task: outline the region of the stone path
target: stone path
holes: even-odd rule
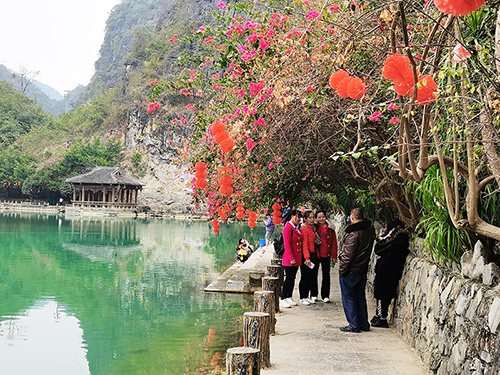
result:
[[[308,306],[299,305],[283,311],[277,315],[276,335],[271,336],[271,357],[272,369],[261,369],[261,375],[322,375],[326,374],[349,375],[373,374],[378,375],[400,374],[411,375],[427,374],[428,372],[414,351],[402,339],[393,329],[374,328],[370,331],[357,334],[340,332],[339,328],[347,325],[341,304],[337,269],[332,270],[332,303],[318,303]],[[372,299],[368,297],[369,303],[368,310],[371,318],[375,309]],[[294,291],[294,300],[299,302],[297,287]]]

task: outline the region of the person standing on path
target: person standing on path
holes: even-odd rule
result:
[[[323,302],[328,303],[330,302],[330,269],[337,263],[338,249],[337,238],[335,230],[329,224],[326,219],[326,212],[319,209],[316,213],[316,231],[319,235],[320,243],[316,245],[319,256],[319,262],[318,267],[321,266],[322,274],[321,297]],[[317,278],[313,282],[317,284]],[[318,274],[319,269],[317,271]]]
[[[301,267],[301,278],[299,284],[299,288],[300,304],[308,306],[309,305],[317,300],[318,290],[317,282],[319,257],[317,256],[315,243],[316,235],[314,226],[315,216],[312,211],[306,211],[304,214],[305,223],[301,227],[301,231],[303,235],[302,248],[303,261]]]
[[[350,214],[350,220],[352,224],[347,227],[343,245],[338,257],[339,263],[339,279],[341,290],[342,301],[345,315],[349,325],[344,327],[340,328],[341,331],[358,333],[362,331],[370,331],[370,326],[368,319],[366,296],[365,291],[367,279],[368,264],[375,239],[375,230],[371,221],[365,217],[362,209],[358,207],[353,209]]]
[[[379,235],[376,239],[375,248],[375,253],[377,256],[377,260],[375,268],[374,291],[374,296],[377,303],[377,309],[375,315],[371,320],[372,327],[379,327],[388,328],[387,318],[388,310],[391,300],[396,297],[398,285],[402,275],[407,256],[409,253],[409,233],[405,230],[404,225],[398,218],[392,218],[387,221],[386,228],[382,229]]]
[[[266,242],[266,246],[273,242],[273,234],[275,229],[275,225],[273,221],[273,216],[269,216],[267,220],[266,222],[265,220],[266,232],[265,238]]]
[[[290,220],[287,221],[283,229],[283,235],[284,253],[282,259],[282,264],[284,271],[284,280],[282,289],[282,293],[280,301],[280,307],[287,308],[298,305],[295,301],[293,301],[292,297],[296,276],[298,269],[302,264],[302,241],[303,237],[299,227],[300,222],[302,215],[300,211],[293,209],[290,212]]]

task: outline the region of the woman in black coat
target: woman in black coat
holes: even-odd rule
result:
[[[387,318],[388,310],[391,300],[396,297],[397,288],[402,275],[407,255],[409,254],[409,234],[405,229],[403,223],[398,219],[394,218],[388,220],[386,228],[381,231],[380,235],[376,238],[375,253],[377,256],[377,262],[375,267],[374,294],[377,304],[377,310],[375,315],[371,321],[371,326],[388,328]]]

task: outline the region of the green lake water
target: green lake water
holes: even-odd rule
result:
[[[253,296],[204,293],[202,289],[234,262],[237,239],[244,236],[257,246],[266,229],[258,226],[253,232],[246,226],[235,224],[221,227],[219,235],[214,235],[206,222],[94,218],[68,218],[35,214],[5,213],[0,216],[0,375],[117,375],[206,374],[218,367],[224,368],[225,349],[240,344],[242,315],[253,308]]]

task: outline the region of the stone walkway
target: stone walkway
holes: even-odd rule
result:
[[[373,374],[378,375],[400,374],[411,375],[427,374],[428,372],[414,351],[402,339],[393,329],[374,328],[370,331],[357,334],[340,332],[339,328],[347,324],[342,307],[337,268],[332,271],[332,303],[318,303],[308,306],[299,305],[283,311],[277,315],[276,335],[271,336],[271,357],[272,369],[261,369],[261,375],[322,375],[326,374],[349,375]],[[369,304],[368,309],[370,319],[375,309],[372,298],[368,298]],[[294,292],[294,301],[299,301],[297,287]]]

